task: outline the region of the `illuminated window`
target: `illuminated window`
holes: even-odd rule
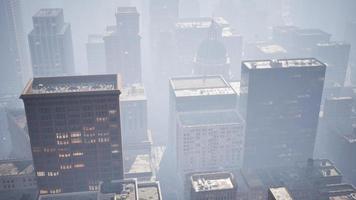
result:
[[[74,164],[74,168],[81,168],[85,167],[85,165],[81,163],[82,164]]]
[[[78,138],[72,138],[71,141],[72,144],[81,144],[82,143],[82,139]]]
[[[98,186],[96,185],[89,185],[89,191],[97,191],[98,190]]]
[[[48,172],[48,174],[47,172],[48,176],[58,176],[59,174],[59,172]]]
[[[73,167],[70,165],[62,165],[61,164],[60,169],[65,170],[70,169]]]
[[[70,134],[72,138],[75,137],[81,137],[81,132],[71,132],[71,134]]]
[[[117,110],[109,110],[109,114],[113,115],[117,113]]]
[[[48,194],[48,190],[42,190],[44,189],[40,190],[40,194]]]
[[[69,153],[61,153],[57,155],[60,157],[58,158],[67,158],[71,156],[71,154]]]
[[[75,152],[74,151],[73,156],[82,156],[83,154],[83,152]]]
[[[38,177],[42,177],[45,176],[45,172],[41,171],[38,171],[37,174]]]

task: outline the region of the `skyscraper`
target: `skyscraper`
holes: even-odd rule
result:
[[[0,77],[0,82],[1,86],[0,90],[0,94],[18,94],[21,90],[23,78],[28,77],[30,73],[28,69],[27,57],[26,55],[24,37],[22,28],[21,9],[19,0],[0,0],[0,57],[1,62],[0,65],[1,70]]]
[[[78,76],[39,78],[35,78],[29,82],[21,96],[24,102],[34,164],[40,194],[47,194],[73,192],[91,190],[97,190],[99,181],[107,181],[123,178],[123,167],[121,133],[120,129],[119,88],[117,75],[92,75],[90,76]]]
[[[221,169],[232,171],[236,171],[242,167],[242,163],[244,132],[244,123],[243,121],[236,111],[230,110],[228,111],[189,112],[180,113],[177,115],[178,119],[177,125],[177,160],[179,173],[184,174],[194,173],[208,171],[215,171]]]
[[[31,56],[33,73],[34,77],[51,76],[72,75],[75,71],[73,53],[73,49],[71,32],[71,28],[70,24],[64,22],[63,10],[58,8],[48,8],[39,10],[33,17],[33,29],[28,36]]]
[[[321,99],[324,82],[326,66],[318,60],[312,58],[308,59],[263,60],[257,61],[246,61],[242,63],[240,110],[246,121],[244,167],[249,168],[254,168],[275,166],[292,164],[297,161],[303,161],[313,156],[314,146],[318,123]]]
[[[325,87],[331,87],[337,85],[344,86],[345,81],[348,67],[350,51],[351,46],[349,44],[341,42],[329,42],[325,43],[318,43],[314,49],[313,56],[317,58],[321,61],[327,65],[327,68],[325,80]]]
[[[165,32],[173,30],[174,26],[174,24],[178,18],[179,16],[179,0],[154,0],[150,1],[150,18],[151,34],[151,38],[153,43],[157,42],[157,40],[161,32]]]
[[[116,30],[113,30],[111,33],[104,37],[105,45],[106,57],[107,73],[118,73],[122,75],[124,85],[129,85],[133,83],[140,83],[142,78],[141,69],[141,38],[139,34],[139,14],[137,11],[136,7],[118,7],[116,15]]]
[[[89,35],[88,37],[88,41],[86,44],[87,59],[88,67],[88,73],[91,74],[104,74],[106,71],[106,66],[105,47],[103,37],[103,35]]]

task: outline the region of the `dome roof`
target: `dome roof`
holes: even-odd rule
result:
[[[225,64],[227,60],[227,51],[223,43],[218,40],[214,39],[205,39],[200,45],[197,52],[196,59],[197,62],[209,64]]]

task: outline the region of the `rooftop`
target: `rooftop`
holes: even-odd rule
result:
[[[97,200],[97,192],[93,191],[88,191],[84,192],[79,192],[67,193],[55,194],[41,195],[39,196],[38,200]]]
[[[216,17],[212,18],[208,17],[200,17],[196,18],[184,18],[179,20],[175,25],[177,29],[193,29],[191,28],[200,29],[206,29],[210,28],[212,21],[213,21],[218,24],[221,28],[229,27],[230,26],[229,24],[224,18],[220,17]]]
[[[121,90],[120,101],[127,101],[142,100],[146,100],[145,91],[143,85],[139,84],[134,84],[130,87],[123,88],[123,89]]]
[[[140,154],[142,155],[137,155],[131,166],[131,167],[128,172],[128,173],[132,174],[143,173],[152,173],[151,165],[150,160],[150,155],[148,154]]]
[[[110,196],[110,197],[114,199],[125,200],[136,200],[138,199],[137,188],[137,183],[136,179],[128,179],[124,180],[115,180],[108,182],[101,183],[99,187],[100,187],[99,195],[104,195],[108,197]]]
[[[290,59],[270,60],[266,60],[248,61],[244,61],[243,64],[250,69],[259,69],[278,68],[283,68],[302,67],[319,67],[324,66],[325,68],[325,65],[316,59],[314,58],[303,58],[299,59]]]
[[[321,35],[330,36],[330,34],[323,31],[319,29],[306,29],[302,28],[304,29],[300,29],[294,30],[300,35]]]
[[[229,83],[231,86],[239,96],[240,94],[240,88],[241,82],[239,81],[232,81],[234,82],[229,82]]]
[[[232,124],[241,124],[242,120],[236,111],[214,111],[212,112],[188,112],[180,113],[178,117],[180,122],[183,126],[192,126],[207,125],[211,125]]]
[[[63,9],[59,8],[42,8],[44,9],[40,9],[34,16],[35,17],[55,17],[63,13]]]
[[[234,179],[232,174],[231,173],[223,172],[217,172],[217,173],[197,174],[193,175],[191,178],[191,183],[193,188],[195,192],[204,192],[208,191],[225,190],[234,189],[235,187]]]
[[[271,194],[275,197],[276,200],[293,200],[293,199],[286,188],[284,187],[280,187],[276,188],[271,188],[269,189]]]
[[[8,176],[25,175],[34,173],[34,170],[33,165],[31,161],[2,161],[4,162],[0,162],[0,176]]]
[[[118,7],[117,9],[117,13],[121,13],[119,14],[126,13],[133,13],[137,14],[138,13],[136,7]]]
[[[118,90],[118,79],[117,75],[111,74],[113,75],[98,75],[76,76],[49,77],[44,77],[36,78],[32,79],[27,85],[24,91],[23,95],[44,94],[48,94],[73,93],[82,92],[105,91],[111,91]]]
[[[318,43],[317,46],[326,47],[330,46],[334,47],[349,46],[351,45],[349,44],[344,42],[338,41],[333,41],[329,42],[326,42]]]
[[[344,195],[332,197],[329,198],[329,200],[356,200],[356,193],[353,193],[349,195]]]
[[[139,200],[160,200],[162,199],[161,194],[160,187],[158,182],[151,182],[147,183],[139,183],[138,186],[138,192]]]
[[[220,76],[195,76],[193,77],[181,77],[171,78],[170,81],[171,86],[175,93],[176,97],[196,96],[219,95],[232,94],[236,94],[232,87]]]
[[[267,44],[263,45],[257,45],[257,48],[262,52],[266,54],[272,54],[283,53],[287,53],[287,50],[282,47],[282,46],[275,44]]]

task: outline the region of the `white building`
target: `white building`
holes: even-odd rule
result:
[[[183,175],[196,172],[223,170],[237,170],[242,166],[242,162],[244,139],[244,123],[235,110],[218,110],[216,111],[190,112],[186,113],[179,113],[177,123],[177,162],[179,172]]]

